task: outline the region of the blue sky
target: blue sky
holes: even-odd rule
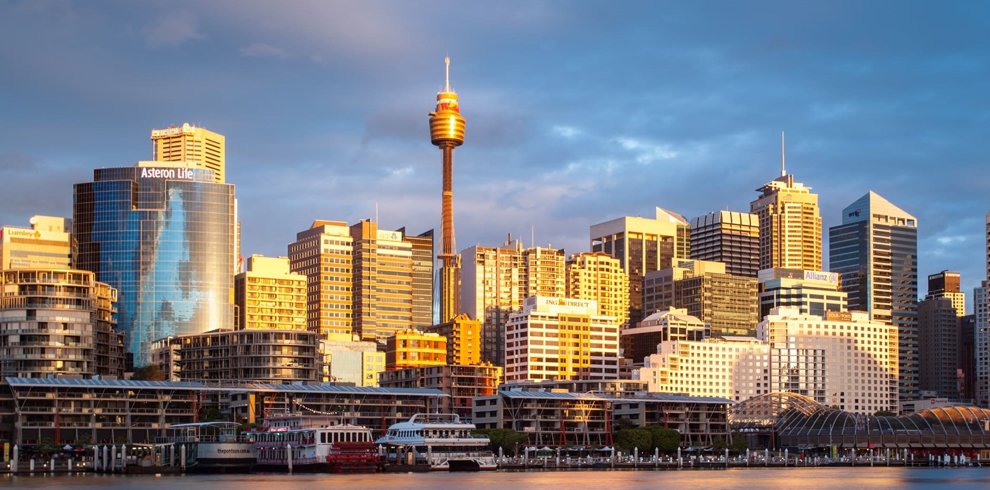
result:
[[[439,226],[440,154],[429,144],[427,115],[443,82],[443,55],[452,56],[452,82],[468,124],[467,140],[455,155],[455,223],[458,247],[499,244],[508,233],[575,252],[586,251],[589,225],[623,215],[649,216],[658,205],[691,217],[720,209],[747,210],[756,188],[779,174],[779,131],[787,130],[789,172],[818,192],[826,228],[839,223],[841,209],[868,191],[874,190],[919,219],[919,293],[925,293],[925,275],[944,269],[961,271],[967,290],[984,277],[984,231],[990,185],[990,4],[979,2],[482,2],[102,2],[0,2],[0,223],[25,225],[30,214],[71,215],[72,184],[89,180],[95,167],[123,166],[151,157],[150,130],[189,121],[227,135],[228,179],[238,187],[245,254],[285,255],[287,244],[316,217],[353,222],[379,214],[381,227],[419,232]]]

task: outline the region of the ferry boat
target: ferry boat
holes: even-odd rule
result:
[[[388,461],[395,464],[420,465],[427,465],[430,470],[445,471],[467,471],[496,470],[497,466],[494,455],[489,449],[489,440],[486,436],[471,434],[475,428],[474,424],[462,422],[457,414],[416,414],[407,421],[394,424],[388,428],[384,437],[379,438],[376,443],[386,446]]]
[[[264,430],[247,433],[253,442],[257,457],[256,471],[322,472],[340,473],[373,473],[380,470],[381,458],[373,441],[371,430],[362,426],[342,423],[339,418],[313,415],[285,414],[266,417]]]
[[[256,462],[254,444],[240,433],[240,425],[234,422],[201,422],[199,423],[173,424],[167,431],[166,442],[174,443],[175,458],[181,458],[181,448],[185,447],[186,462],[185,467],[187,472],[204,473],[249,472]],[[176,466],[182,466],[180,461]]]

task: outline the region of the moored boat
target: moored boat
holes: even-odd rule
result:
[[[430,470],[441,471],[476,471],[497,469],[495,458],[489,447],[489,439],[485,436],[473,434],[476,425],[461,421],[457,414],[417,414],[405,422],[401,422],[391,425],[383,436],[375,442],[385,446],[389,463],[398,465],[427,466]]]
[[[338,418],[321,416],[287,414],[272,416],[266,419],[264,430],[247,433],[253,442],[257,456],[256,471],[269,471],[355,473],[378,472],[381,459],[369,428],[341,422]]]
[[[201,423],[174,424],[167,431],[167,441],[175,444],[176,457],[181,457],[183,446],[186,457],[185,471],[197,473],[233,473],[250,471],[256,462],[254,444],[240,433],[240,425],[234,422],[199,422]]]

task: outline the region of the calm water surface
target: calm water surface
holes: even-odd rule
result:
[[[718,470],[524,472],[384,474],[378,475],[287,475],[267,474],[245,475],[137,476],[90,475],[64,476],[0,477],[0,484],[10,488],[121,489],[136,488],[152,490],[179,489],[183,488],[216,490],[291,489],[416,489],[515,490],[533,488],[560,490],[591,490],[679,488],[731,489],[800,488],[857,490],[861,488],[934,488],[938,487],[990,489],[990,468],[877,468],[762,468]]]

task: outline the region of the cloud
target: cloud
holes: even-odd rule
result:
[[[288,53],[283,49],[265,43],[257,42],[248,46],[242,47],[240,50],[241,55],[245,57],[270,57],[282,59],[285,59],[289,57]]]
[[[169,13],[157,19],[153,24],[146,27],[143,31],[147,45],[151,47],[174,47],[189,41],[200,39],[204,37],[199,31],[198,18],[188,11],[178,11]]]

